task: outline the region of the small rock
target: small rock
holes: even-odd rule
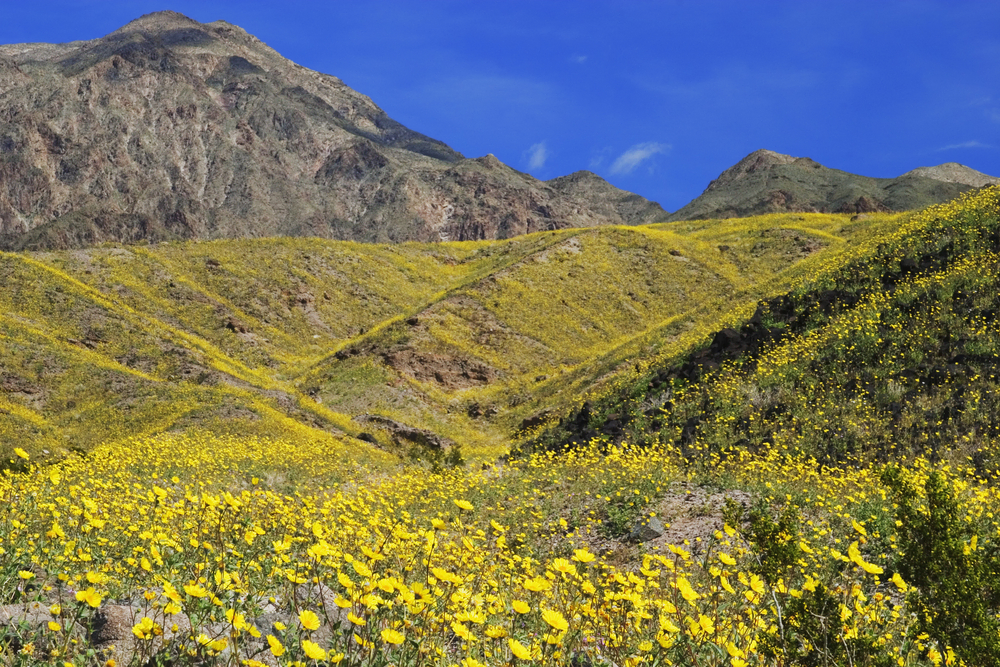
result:
[[[646,521],[642,521],[635,526],[626,538],[628,541],[637,543],[646,542],[662,536],[666,529],[661,521],[656,517],[651,517]]]

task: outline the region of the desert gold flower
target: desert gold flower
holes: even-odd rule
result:
[[[547,591],[552,589],[552,583],[547,579],[537,575],[536,577],[526,580],[523,585],[525,589],[534,592],[540,592]]]
[[[860,551],[857,540],[848,547],[848,556],[850,560],[870,574],[879,574],[883,573],[883,568],[865,561],[860,553]]]
[[[542,617],[545,622],[558,631],[566,631],[568,628],[568,622],[565,618],[559,611],[551,609],[542,609]]]
[[[528,648],[515,639],[509,637],[508,644],[512,654],[517,658],[521,660],[529,660],[531,657],[531,653]]]
[[[451,624],[451,629],[457,636],[466,641],[474,639],[474,636],[470,629],[464,624],[458,621],[453,621]]]
[[[364,578],[368,578],[372,577],[372,571],[367,565],[362,562],[357,560],[352,560],[351,565],[355,572],[360,576]]]
[[[271,653],[276,657],[280,657],[284,654],[286,650],[282,643],[274,635],[270,634],[266,637]]]
[[[198,598],[203,598],[207,596],[208,592],[202,585],[198,584],[189,584],[183,586],[184,591],[190,596]]]
[[[153,620],[147,617],[144,617],[132,627],[133,634],[140,639],[147,640],[152,638],[155,624],[154,624]]]
[[[302,626],[309,631],[316,631],[320,626],[320,619],[312,610],[304,610],[298,614],[298,618]]]
[[[507,632],[505,628],[501,626],[495,625],[489,625],[485,631],[486,635],[493,639],[498,639],[507,636]]]
[[[552,569],[563,574],[576,574],[577,572],[576,567],[566,559],[560,558],[555,558],[552,564]]]
[[[96,608],[100,607],[102,599],[101,595],[91,587],[84,590],[78,591],[75,595],[76,601],[85,602],[91,607]]]
[[[396,645],[400,644],[404,641],[405,637],[402,633],[390,628],[386,628],[381,631],[381,637],[383,641],[389,644]]]
[[[686,578],[682,576],[678,576],[674,583],[677,588],[681,593],[682,597],[687,601],[692,603],[701,597],[701,595],[697,593]]]
[[[325,660],[327,657],[327,652],[316,643],[305,638],[301,643],[303,650],[308,658],[314,660]]]

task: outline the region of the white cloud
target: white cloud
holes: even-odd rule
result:
[[[588,56],[584,55],[575,55],[570,58],[570,62],[581,65],[586,63]]]
[[[655,142],[647,142],[634,145],[628,149],[614,161],[610,168],[610,173],[615,174],[626,174],[630,173],[643,162],[648,159],[657,154],[666,152],[672,147],[668,144],[664,144]]]
[[[589,164],[589,168],[592,170],[596,170],[604,164],[607,159],[615,152],[612,146],[606,146],[593,152]]]
[[[528,167],[531,170],[537,170],[543,167],[550,154],[544,141],[532,145],[526,152]]]
[[[975,148],[992,148],[992,146],[983,143],[977,140],[974,140],[961,143],[948,145],[937,149],[938,152],[956,149]]]
[[[559,105],[559,98],[553,86],[546,82],[525,78],[471,74],[446,76],[420,83],[404,93],[407,102],[421,108],[432,109],[437,116],[443,112],[467,124],[468,118],[488,113],[490,118],[508,121],[557,117]]]

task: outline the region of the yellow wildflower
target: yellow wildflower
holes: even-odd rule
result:
[[[299,621],[304,628],[310,631],[316,631],[320,626],[320,620],[314,612],[310,610],[303,610],[298,616]]]
[[[396,645],[401,644],[406,637],[401,633],[393,629],[387,628],[381,631],[381,637],[383,641],[389,644]]]
[[[307,657],[313,660],[325,660],[327,656],[327,652],[316,643],[309,640],[302,640],[301,645]]]
[[[515,657],[521,660],[529,660],[531,656],[530,650],[522,644],[513,638],[509,638],[508,643],[510,650]]]
[[[562,614],[556,610],[548,609],[544,609],[542,612],[542,617],[545,622],[558,631],[566,631],[568,628],[568,622]]]

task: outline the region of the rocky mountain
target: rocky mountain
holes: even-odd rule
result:
[[[469,160],[443,143],[401,126],[370,100],[335,77],[309,70],[289,61],[249,33],[224,21],[202,24],[172,11],[147,15],[100,39],[62,44],[0,45],[0,247],[10,249],[78,247],[95,243],[297,235],[373,241],[497,239],[545,229],[653,221],[667,215],[658,205],[617,189],[592,174],[579,173],[546,184],[505,165],[491,155]]]
[[[674,220],[738,217],[775,212],[829,212],[856,213],[911,210],[946,201],[969,189],[999,182],[1000,180],[955,163],[919,168],[892,179],[871,178],[828,168],[806,157],[795,157],[759,149],[725,171],[707,187],[701,195],[669,217]]]
[[[1000,178],[989,176],[958,163],[951,162],[931,167],[920,167],[904,174],[903,177],[912,176],[921,176],[941,181],[962,184],[978,188],[990,185],[1000,184]]]

